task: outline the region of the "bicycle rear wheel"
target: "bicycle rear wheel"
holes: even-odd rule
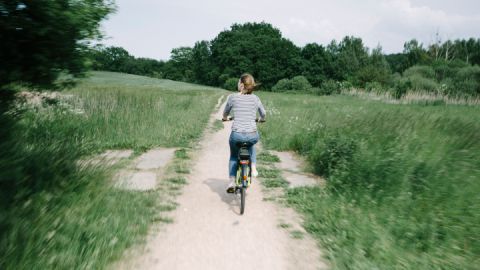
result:
[[[244,215],[243,214],[245,209],[245,201],[246,193],[246,189],[245,187],[241,187],[240,189],[241,201],[240,210],[240,214]]]

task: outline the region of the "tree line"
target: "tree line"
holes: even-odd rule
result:
[[[333,40],[327,45],[312,43],[300,47],[282,36],[281,31],[270,24],[263,22],[257,23],[233,24],[230,29],[221,32],[212,41],[198,41],[191,47],[183,47],[173,48],[169,61],[161,61],[143,58],[135,58],[124,49],[119,47],[95,47],[92,53],[93,68],[99,70],[109,70],[222,87],[234,90],[239,73],[250,72],[261,82],[264,89],[277,91],[307,89],[313,89],[319,93],[328,94],[337,91],[342,87],[355,87],[370,90],[392,90],[398,96],[409,90],[431,91],[455,95],[480,95],[480,39],[476,38],[441,41],[438,34],[435,42],[426,46],[414,39],[405,43],[403,53],[385,54],[380,46],[372,49],[368,48],[359,37],[347,36],[339,41]]]

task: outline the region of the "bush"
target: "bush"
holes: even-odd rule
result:
[[[437,81],[441,82],[442,81],[446,79],[455,77],[457,72],[462,68],[469,66],[466,62],[457,59],[452,61],[440,60],[434,61],[432,64],[432,68],[434,69],[436,76]]]
[[[328,95],[337,94],[341,91],[343,84],[337,81],[333,80],[328,80],[324,82],[323,82],[321,87],[321,91],[322,95]]]
[[[451,93],[449,94],[464,93],[471,96],[480,95],[480,67],[476,65],[472,66],[461,68],[453,79],[453,89],[450,89]]]
[[[301,90],[303,91],[308,90],[313,87],[312,86],[305,76],[296,76],[290,80],[291,86],[292,89],[289,90]]]
[[[309,160],[314,166],[315,173],[327,177],[333,174],[337,170],[345,170],[348,166],[349,163],[353,160],[357,145],[354,139],[343,137],[337,135],[335,136],[327,137],[316,147],[312,150],[309,156]]]
[[[433,68],[429,66],[424,66],[416,65],[418,66],[413,66],[404,71],[403,76],[405,77],[420,76],[424,78],[434,79],[435,77],[435,72]]]
[[[278,92],[291,90],[304,91],[311,90],[312,86],[306,77],[302,76],[295,76],[295,77],[289,80],[290,79],[282,79],[280,80],[273,86],[272,91]]]
[[[359,70],[356,74],[356,76],[355,80],[358,86],[367,88],[366,87],[366,85],[373,82],[376,82],[380,84],[387,83],[390,75],[390,70],[386,67],[382,65],[368,65]]]
[[[440,90],[440,86],[435,80],[423,77],[416,75],[412,76],[407,79],[409,80],[411,85],[409,90],[418,91],[436,92]]]
[[[381,83],[377,82],[367,82],[365,86],[365,90],[371,92],[379,92],[383,91],[384,88]]]
[[[395,78],[393,81],[392,94],[394,98],[399,99],[403,97],[411,87],[411,82],[402,78]]]
[[[230,78],[226,80],[223,86],[224,89],[232,91],[237,91],[238,89],[238,78]]]
[[[353,88],[353,84],[349,81],[341,81],[343,82],[339,82],[340,91],[341,90],[346,90],[351,89]]]
[[[289,79],[281,79],[272,87],[272,91],[279,92],[290,90],[291,90],[291,83]]]

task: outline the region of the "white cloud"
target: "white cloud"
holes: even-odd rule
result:
[[[396,37],[390,46],[399,50],[404,42],[410,39],[415,38],[426,44],[432,43],[437,32],[445,39],[465,38],[471,36],[478,36],[478,32],[473,27],[480,24],[480,16],[476,15],[468,15],[450,14],[443,10],[434,9],[427,6],[413,6],[410,0],[394,0],[383,3],[382,7],[385,12],[385,16],[377,25],[376,30],[379,34],[388,32],[390,36]]]

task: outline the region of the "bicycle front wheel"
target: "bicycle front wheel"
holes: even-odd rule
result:
[[[240,191],[241,199],[240,210],[240,214],[243,215],[245,208],[245,202],[246,192],[246,188],[244,187],[242,187]]]

